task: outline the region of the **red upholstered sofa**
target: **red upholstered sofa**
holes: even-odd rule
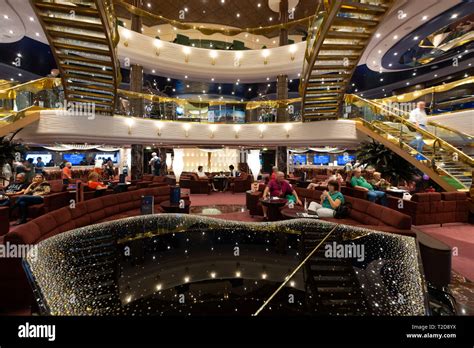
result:
[[[186,188],[190,189],[191,194],[211,194],[211,185],[208,178],[200,179],[196,173],[185,173],[180,176],[180,182],[179,180],[180,187]]]
[[[403,206],[400,208],[400,198],[392,197],[388,196],[388,206],[410,216],[414,225],[439,224],[454,222],[468,222],[468,198],[466,193],[462,192],[433,192],[431,193],[415,193],[410,200],[402,200]]]
[[[233,179],[230,184],[230,189],[233,193],[237,193],[246,192],[246,191],[251,189],[251,186],[253,179],[252,175],[242,172],[239,177],[233,178]]]
[[[324,220],[381,231],[413,236],[417,235],[411,228],[411,217],[400,212],[365,200],[349,196],[345,196],[345,200],[351,204],[350,216],[344,219],[326,218],[321,218]],[[262,193],[252,193],[248,192],[246,197],[247,199],[247,207],[251,215],[261,215],[262,213],[259,201]],[[313,201],[319,202],[322,191],[303,188],[294,188],[302,202],[306,199],[308,204]]]
[[[169,186],[149,188],[110,195],[77,203],[74,209],[67,206],[48,213],[19,226],[14,230],[0,237],[0,244],[14,244],[19,245],[26,244],[30,245],[38,243],[57,234],[81,227],[96,223],[114,220],[127,217],[140,215],[141,197],[145,195],[153,195],[155,199],[155,213],[162,212],[159,203],[169,199]],[[32,303],[32,295],[21,265],[21,259],[15,258],[0,258],[0,307],[0,314],[2,309],[24,307]]]

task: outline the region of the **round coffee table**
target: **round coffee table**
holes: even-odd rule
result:
[[[176,213],[189,214],[189,211],[191,203],[189,200],[184,200],[185,206],[184,208],[180,208],[178,203],[172,203],[168,200],[160,203],[161,208],[166,212],[164,213]]]
[[[267,216],[269,221],[277,221],[282,219],[282,216],[280,212],[280,208],[284,206],[287,202],[287,200],[282,198],[274,199],[267,199],[261,198],[260,201],[262,205],[267,207],[268,209]]]

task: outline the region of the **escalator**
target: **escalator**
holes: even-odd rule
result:
[[[113,115],[117,95],[116,91],[119,83],[120,67],[117,60],[116,47],[119,40],[111,0],[31,0],[32,5],[46,34],[61,75],[66,101],[79,105],[86,104],[94,106],[95,112],[108,115]]]
[[[389,0],[373,0],[363,3],[358,1],[344,0],[335,0],[330,2],[325,0],[325,7],[321,8],[310,28],[300,88],[300,93],[303,97],[303,121],[333,119],[339,116],[345,91],[359,60],[371,38],[385,14],[389,11],[393,1]]]
[[[420,129],[403,117],[386,108],[381,104],[352,95],[347,95],[346,102],[351,108],[351,113],[359,118],[356,126],[358,130],[389,148],[428,176],[446,191],[467,191],[471,185],[474,166],[474,159],[462,150],[472,146],[472,139],[468,136],[443,126],[432,123],[428,125],[427,130]],[[412,142],[415,138],[421,136],[424,143],[422,151],[418,152]]]

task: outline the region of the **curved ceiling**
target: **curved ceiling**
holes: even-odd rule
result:
[[[48,42],[34,12],[28,0],[0,0],[0,43],[11,43],[16,42],[27,36],[44,43]]]
[[[217,51],[186,46],[159,40],[119,27],[121,40],[117,49],[122,68],[129,68],[131,64],[141,64],[148,73],[179,79],[211,82],[211,78],[217,82],[234,83],[238,80],[243,83],[250,82],[263,82],[275,80],[277,75],[285,74],[292,78],[297,78],[302,69],[304,53],[306,43],[302,42],[291,45],[275,48],[260,50],[232,51],[222,50]]]
[[[398,71],[392,66],[382,64],[382,59],[389,50],[394,46],[403,38],[409,35],[418,28],[439,15],[462,2],[461,0],[431,0],[415,1],[403,0],[397,2],[394,6],[391,12],[382,23],[366,49],[359,63],[359,64],[366,64],[368,68],[374,71]]]
[[[156,15],[160,15],[171,20],[185,21],[187,23],[205,23],[223,25],[241,28],[255,28],[277,24],[279,20],[279,14],[275,12],[275,1],[263,0],[151,0],[145,0],[142,7],[143,9]],[[295,8],[293,20],[300,19],[315,14],[318,1],[299,1],[291,0],[290,5]],[[130,14],[119,5],[115,5],[115,9],[117,16],[125,18],[130,18]],[[166,23],[163,21],[156,20],[149,18],[144,18],[142,23],[148,26],[153,26]],[[293,28],[291,33],[298,29],[307,31],[307,27],[303,26]],[[279,34],[277,29],[267,37],[273,37]],[[133,4],[134,0],[126,0],[127,3]]]

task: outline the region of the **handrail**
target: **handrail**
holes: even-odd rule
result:
[[[346,95],[346,100],[349,100],[351,98],[357,99],[365,103],[373,106],[384,111],[384,114],[388,114],[395,120],[411,129],[412,129],[428,138],[438,140],[441,147],[450,151],[458,154],[458,159],[459,159],[471,166],[474,166],[474,159],[469,156],[442,139],[431,133],[422,128],[418,127],[404,118],[391,111],[386,109],[381,105],[377,103],[370,100],[365,99],[359,96],[353,94],[351,95]]]
[[[288,282],[314,254],[326,240],[335,230],[340,225],[338,224],[332,228],[328,233],[319,243],[306,257],[285,279],[283,282],[272,294],[264,303],[253,315],[253,316],[257,316],[268,304],[279,292]]]
[[[468,134],[439,123],[434,121],[429,120],[429,114],[428,117],[428,125],[432,125],[432,126],[441,128],[446,130],[457,134],[462,137],[468,138],[469,141],[474,141],[474,137]],[[409,112],[399,109],[395,107],[391,107],[391,109],[398,111],[397,112],[406,116],[409,116]],[[373,100],[371,100],[375,103],[383,107],[386,105]]]
[[[28,91],[33,93],[41,91],[45,89],[50,89],[53,87],[59,86],[61,83],[61,78],[46,77],[38,79],[29,81],[24,83],[9,87],[0,91],[0,99],[15,99],[17,91]]]

